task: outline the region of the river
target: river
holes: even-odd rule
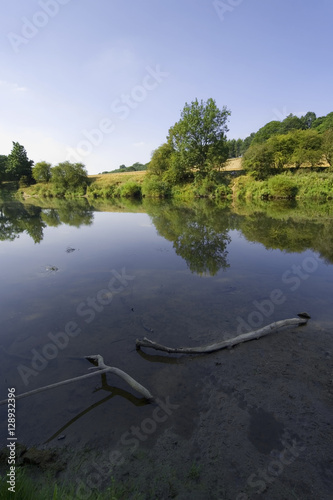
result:
[[[1,322],[0,346],[2,399],[6,397],[7,386],[15,388],[17,394],[87,373],[92,364],[84,357],[101,353],[106,363],[126,371],[170,407],[158,421],[153,407],[116,376],[98,376],[17,401],[16,432],[18,440],[28,446],[50,445],[59,448],[101,450],[122,449],[133,456],[144,450],[149,454],[171,432],[173,442],[193,442],[187,452],[184,447],[173,464],[171,449],[166,459],[177,468],[185,459],[195,481],[194,462],[204,471],[207,464],[197,431],[210,407],[216,405],[210,398],[217,386],[231,409],[237,393],[237,408],[253,419],[246,435],[255,452],[269,457],[272,450],[283,450],[282,434],[286,432],[304,442],[306,433],[299,420],[279,415],[267,396],[255,404],[245,397],[245,378],[252,378],[254,394],[256,383],[263,387],[263,368],[268,358],[273,360],[278,341],[289,346],[294,358],[285,362],[301,366],[301,347],[298,354],[297,343],[309,342],[306,351],[313,347],[327,372],[332,366],[333,205],[301,205],[294,202],[270,202],[257,205],[218,205],[203,201],[186,205],[163,202],[131,203],[127,201],[90,205],[85,201],[17,201],[6,199],[0,202],[0,300]],[[247,344],[233,350],[208,356],[173,356],[134,348],[136,339],[146,337],[168,346],[199,346],[223,340],[281,319],[292,317],[304,311],[312,316],[307,326],[275,333],[271,337]],[[226,489],[227,498],[237,498],[245,486],[252,490],[246,479],[251,467],[238,465],[237,478]],[[248,372],[237,389],[235,370],[246,368]],[[1,407],[1,436],[7,435],[5,407]],[[324,475],[318,472],[318,482],[326,499]],[[220,483],[215,497],[206,485],[210,498],[223,498]],[[329,413],[326,400],[319,416],[324,420]],[[216,380],[215,367],[229,370]],[[281,393],[275,388],[274,404],[278,406]],[[136,436],[132,428],[140,423],[141,435]],[[310,380],[309,391],[316,391],[317,382]],[[262,469],[271,462],[260,461]],[[318,445],[315,436],[311,446]]]

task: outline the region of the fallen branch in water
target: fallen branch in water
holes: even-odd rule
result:
[[[97,362],[99,366],[92,367],[88,370],[96,370],[96,372],[84,375],[69,379],[53,384],[49,385],[24,393],[15,396],[16,400],[42,392],[51,389],[77,381],[81,380],[105,373],[112,373],[123,379],[126,382],[135,390],[144,396],[148,400],[152,400],[154,399],[152,395],[149,391],[130,376],[125,372],[117,368],[106,365],[102,356],[100,355],[93,355],[85,357],[85,358],[91,361]],[[6,404],[8,400],[0,401],[0,405]]]
[[[243,334],[233,338],[205,346],[197,347],[181,347],[177,348],[167,347],[152,341],[145,337],[142,340],[136,339],[136,348],[146,347],[151,348],[169,353],[200,354],[214,352],[226,348],[230,348],[238,344],[265,336],[274,331],[285,326],[298,325],[305,325],[310,317],[307,313],[300,313],[298,318],[292,318],[279,321],[270,324],[260,329]]]

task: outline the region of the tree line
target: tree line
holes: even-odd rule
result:
[[[221,174],[228,159],[241,156],[243,169],[256,179],[261,180],[282,172],[286,168],[298,169],[302,166],[318,167],[325,166],[333,167],[333,112],[318,118],[314,112],[309,112],[300,117],[291,114],[281,121],[271,121],[257,131],[244,139],[227,140],[227,123],[231,113],[226,106],[220,109],[211,97],[206,102],[196,99],[190,103],[185,103],[179,120],[169,129],[166,141],[152,153],[151,161],[146,164],[136,163],[129,167],[122,165],[115,172],[134,171],[147,169],[147,175],[144,184],[145,193],[148,195],[167,196],[175,186],[189,184],[196,185],[205,195],[212,190],[212,183],[219,184],[222,190],[224,180]],[[17,142],[13,142],[13,148],[8,156],[0,155],[0,181],[19,181],[21,187],[34,183],[51,183],[60,194],[68,191],[85,190],[88,184],[88,176],[85,166],[81,163],[62,162],[53,167],[50,163],[43,161],[35,164],[28,158],[25,148]]]
[[[284,120],[280,121],[275,120],[268,123],[261,128],[255,133],[254,132],[244,139],[232,139],[227,141],[228,151],[228,158],[233,158],[242,157],[251,145],[262,144],[273,136],[278,135],[284,135],[297,130],[309,130],[309,129],[317,131],[319,134],[324,133],[333,128],[333,112],[318,118],[314,112],[308,112],[303,116],[299,117],[290,113]]]
[[[188,182],[200,182],[204,179],[217,180],[219,171],[223,170],[227,159],[241,157],[244,170],[258,179],[264,179],[272,175],[280,173],[287,167],[299,168],[303,166],[317,167],[322,166],[333,166],[333,112],[318,118],[314,112],[308,112],[303,116],[289,115],[282,121],[272,121],[244,139],[227,139],[227,122],[230,112],[225,106],[219,110],[213,98],[205,102],[196,100],[190,104],[186,104],[181,114],[181,118],[169,131],[166,142],[154,151],[148,169],[148,178],[153,190],[163,192],[163,186],[173,186]]]
[[[266,124],[255,133],[250,134],[246,139],[233,139],[227,141],[229,158],[243,157],[242,164],[245,171],[251,174],[258,180],[280,173],[287,167],[299,168],[302,164],[312,167],[321,166],[327,164],[332,168],[333,156],[333,112],[318,118],[314,112],[308,112],[303,116],[298,116],[291,114],[281,121],[274,120]]]
[[[125,166],[127,165],[121,164],[117,169],[109,171],[104,171],[100,174],[118,173],[129,172],[140,171],[144,171],[148,169],[149,163],[143,164],[139,162],[135,162],[135,163],[127,167]]]
[[[5,181],[14,181],[19,182],[20,187],[24,187],[36,183],[51,183],[57,188],[61,190],[84,188],[88,183],[88,173],[83,163],[71,163],[67,161],[60,163],[53,167],[50,162],[42,161],[34,164],[34,161],[30,160],[24,147],[17,142],[13,142],[12,150],[8,156],[0,155],[0,184]]]
[[[254,136],[249,147],[244,153],[242,163],[244,170],[259,180],[281,173],[286,168],[298,169],[302,166],[315,167],[328,166],[333,168],[333,112],[326,116],[317,118],[314,112],[308,112],[305,116],[299,117],[290,114],[284,121],[274,121],[270,122],[260,129]]]

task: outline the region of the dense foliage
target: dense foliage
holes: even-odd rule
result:
[[[315,113],[310,112],[301,118],[290,114],[283,122],[276,121],[270,122],[260,129],[254,136],[250,146],[243,155],[243,164],[244,170],[252,175],[257,179],[265,179],[272,175],[279,174],[287,167],[299,168],[303,166],[313,167],[328,166],[333,167],[333,113],[317,119]]]
[[[230,112],[225,106],[220,110],[213,99],[209,99],[205,102],[196,100],[190,104],[186,103],[182,111],[180,120],[169,129],[167,141],[154,151],[148,169],[148,173],[144,188],[145,193],[149,195],[165,196],[170,191],[171,187],[191,181],[200,182],[207,178],[212,178],[224,165],[228,157],[228,150],[226,136],[228,130],[227,123]]]
[[[42,162],[36,163],[32,170],[32,175],[35,181],[38,182],[49,182],[51,179],[51,164],[47,162],[43,161]]]
[[[81,163],[76,163],[74,164],[67,161],[59,164],[51,169],[51,181],[57,188],[65,190],[69,189],[71,190],[87,186],[87,179],[88,175],[84,165]]]
[[[0,155],[0,185],[6,178],[7,160],[7,156],[3,155]]]
[[[5,163],[5,176],[6,180],[13,181],[20,181],[21,179],[28,184],[32,182],[32,167],[34,162],[28,158],[27,153],[24,147],[17,142],[13,142],[13,147],[11,152],[8,156],[6,162],[4,159],[1,161]]]
[[[210,98],[206,102],[196,99],[189,104],[185,103],[179,120],[169,129],[166,142],[153,151],[151,161],[146,164],[137,162],[128,167],[122,165],[116,170],[102,173],[112,173],[112,181],[102,175],[94,179],[88,179],[87,171],[82,163],[71,163],[66,161],[54,166],[45,161],[40,161],[34,167],[34,162],[28,158],[25,148],[17,142],[13,142],[13,148],[9,155],[0,155],[0,184],[5,181],[11,181],[23,188],[35,183],[30,189],[29,193],[43,196],[72,197],[85,195],[93,198],[104,197],[109,198],[172,197],[180,199],[207,198],[231,198],[242,186],[242,180],[235,177],[242,174],[240,163],[248,178],[244,180],[248,187],[253,179],[260,182],[269,180],[272,176],[279,175],[291,170],[295,173],[302,167],[308,167],[312,170],[329,169],[329,179],[333,170],[333,112],[318,118],[314,112],[309,112],[300,117],[290,114],[283,121],[273,120],[244,139],[235,139],[227,140],[227,122],[231,112],[225,107],[219,109],[214,100]],[[280,178],[275,181],[271,180],[262,193],[263,184],[253,184],[255,192],[265,196],[296,196],[295,181],[297,186],[301,179],[294,180]],[[228,159],[242,157],[242,161],[228,162],[229,169],[224,169]],[[325,197],[331,197],[331,189],[326,182]],[[124,172],[129,174],[121,178],[116,175]],[[315,182],[317,196],[319,187]]]

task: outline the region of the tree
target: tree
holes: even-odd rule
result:
[[[280,172],[279,168],[276,172],[274,172],[274,150],[271,144],[268,141],[262,144],[255,144],[251,145],[249,149],[245,153],[243,157],[242,164],[245,171],[249,173],[257,180],[262,180],[267,178],[274,173],[279,173]]]
[[[281,170],[288,165],[293,164],[293,157],[294,151],[298,143],[298,133],[294,130],[286,134],[277,135],[270,138],[267,142],[270,146],[272,148],[274,161],[274,167]]]
[[[181,118],[169,131],[168,142],[175,152],[174,167],[179,168],[185,178],[193,175],[193,168],[198,173],[203,176],[215,168],[219,168],[226,162],[228,155],[228,150],[226,146],[227,119],[230,115],[230,111],[225,107],[218,109],[214,100],[210,98],[207,102],[199,101],[197,99],[190,104],[186,103],[181,114]]]
[[[297,130],[305,128],[305,123],[302,119],[295,115],[291,114],[290,113],[281,123],[280,132],[278,133],[283,134],[287,133],[292,130]]]
[[[303,128],[305,129],[311,129],[316,119],[317,118],[315,113],[313,112],[309,112],[303,117],[302,115],[301,119],[303,122],[304,126]]]
[[[276,120],[274,121],[268,122],[268,123],[258,130],[258,131],[254,136],[252,140],[251,144],[261,144],[265,142],[267,140],[274,135],[279,134],[281,131],[281,122]]]
[[[32,170],[32,175],[36,182],[44,182],[48,183],[51,179],[51,164],[47,162],[44,161],[36,163]]]
[[[235,158],[237,154],[236,147],[236,140],[234,139],[227,141],[228,153],[228,158]]]
[[[242,153],[241,153],[243,145],[243,140],[239,138],[238,140],[237,138],[236,145],[236,156],[237,158],[240,157]]]
[[[7,156],[3,155],[0,155],[0,186],[3,181],[4,181],[6,177],[7,161]]]
[[[326,160],[329,164],[332,169],[333,165],[333,128],[325,131],[322,138],[323,139],[322,144],[322,148],[324,156]]]
[[[32,167],[34,163],[32,160],[29,160],[26,151],[24,147],[17,142],[13,142],[13,147],[11,153],[8,155],[6,172],[9,180],[19,180],[23,176],[25,176],[27,180],[31,182],[32,178]]]
[[[313,126],[318,132],[323,133],[328,130],[333,128],[333,112],[332,112],[323,117],[319,117],[314,123]]]
[[[171,166],[171,157],[174,152],[173,148],[170,143],[164,143],[155,150],[153,151],[150,163],[148,169],[148,174],[153,175],[162,176]]]
[[[310,163],[311,167],[315,167],[315,166],[320,164],[323,156],[322,141],[322,136],[317,131],[312,129],[305,130],[299,131],[295,134],[296,142],[293,156],[293,160],[297,168],[306,163]]]
[[[69,189],[76,189],[80,187],[86,187],[88,179],[87,174],[85,167],[82,163],[76,163],[74,164],[67,161],[59,164],[51,169],[52,176],[51,179],[53,184],[59,188],[66,190]]]

